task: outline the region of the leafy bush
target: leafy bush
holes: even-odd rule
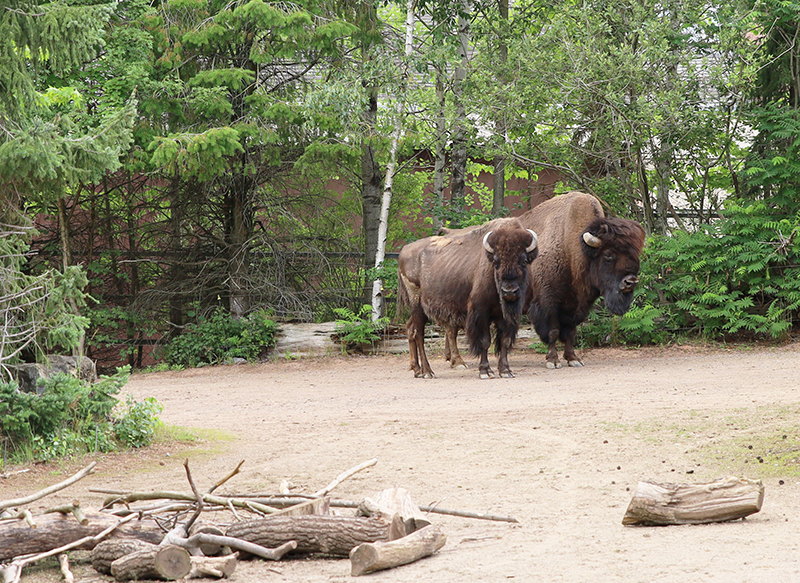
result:
[[[119,401],[116,396],[129,379],[129,367],[122,367],[116,374],[102,377],[96,384],[89,384],[70,375],[61,373],[41,382],[42,394],[20,392],[15,382],[0,382],[0,433],[5,439],[5,445],[11,458],[21,460],[40,459],[44,460],[95,451],[111,451],[119,446],[115,433],[116,421],[112,412]],[[122,421],[130,425],[145,424],[146,419],[136,415],[127,420],[123,415]],[[152,403],[148,403],[151,412],[158,412]],[[137,405],[129,403],[129,410],[137,410]]]
[[[165,359],[172,365],[191,367],[224,363],[238,357],[248,360],[256,360],[275,344],[275,337],[277,326],[264,311],[255,312],[242,319],[235,319],[222,311],[218,310],[196,324],[188,324],[183,333],[168,344],[165,350]]]
[[[372,321],[372,306],[365,303],[357,313],[348,308],[335,308],[334,312],[338,318],[335,322],[335,330],[342,344],[342,352],[346,352],[347,348],[354,345],[368,344],[380,340],[379,331],[384,329],[390,320],[386,317],[380,318],[376,321]]]
[[[150,397],[140,402],[135,401],[132,396],[128,394],[122,416],[114,423],[114,432],[118,440],[129,447],[140,448],[151,444],[155,436],[156,429],[160,426],[161,422],[158,416],[164,407],[154,398]]]
[[[581,342],[591,344],[618,342],[639,344],[662,343],[683,336],[696,334],[708,339],[742,336],[782,339],[788,335],[800,309],[800,242],[798,217],[779,216],[763,202],[738,203],[729,199],[722,219],[693,233],[678,232],[668,237],[651,237],[645,248],[640,276],[632,309],[624,317],[614,317],[599,308],[579,330]]]

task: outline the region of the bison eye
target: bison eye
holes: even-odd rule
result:
[[[609,253],[605,253],[603,257],[606,262],[613,262],[615,258],[613,254]]]

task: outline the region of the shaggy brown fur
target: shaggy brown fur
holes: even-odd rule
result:
[[[574,354],[574,340],[577,326],[586,319],[595,301],[602,295],[607,308],[614,314],[623,315],[630,307],[634,289],[638,281],[639,257],[644,245],[645,234],[641,225],[628,219],[606,218],[598,201],[591,195],[579,192],[570,192],[542,203],[518,218],[524,227],[535,230],[539,236],[539,258],[531,267],[531,304],[528,312],[529,318],[541,340],[548,345],[547,365],[551,368],[560,368],[556,344],[559,339],[565,343],[564,356],[570,366],[581,366],[583,362]],[[597,247],[588,246],[583,237],[586,231],[595,236]]]
[[[507,361],[507,352],[513,345],[530,288],[527,265],[536,257],[535,237],[515,219],[497,219],[467,233],[450,237],[431,237],[411,243],[401,250],[398,262],[399,295],[398,306],[410,308],[410,317],[407,324],[411,368],[417,377],[430,378],[434,376],[424,350],[424,328],[429,318],[450,330],[465,328],[472,352],[481,357],[480,378],[491,378],[494,374],[488,364],[488,349],[491,343],[490,327],[493,323],[497,330],[496,350],[499,354],[498,367],[501,376],[513,376]],[[492,252],[484,249],[484,237]]]

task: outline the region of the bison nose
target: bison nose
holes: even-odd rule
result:
[[[638,276],[634,275],[626,275],[622,280],[620,286],[620,290],[624,292],[631,291],[637,284],[639,280]]]
[[[519,296],[519,286],[517,283],[505,282],[501,285],[501,290],[503,297],[504,301],[515,301]]]

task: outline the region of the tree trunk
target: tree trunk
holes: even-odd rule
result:
[[[467,73],[469,38],[469,22],[459,13],[458,20],[458,46],[460,61],[454,72],[453,93],[455,107],[454,130],[452,138],[451,155],[451,204],[455,210],[463,210],[465,205],[466,189],[467,139],[468,122],[463,93]],[[467,1],[463,0],[461,10],[467,11],[469,7]],[[456,227],[462,226],[459,223]]]
[[[498,153],[495,158],[494,169],[493,196],[491,214],[498,218],[503,212],[504,204],[506,159],[502,154]],[[504,91],[500,91],[499,96],[500,105],[498,109],[498,116],[495,122],[496,139],[499,143],[498,150],[504,145],[507,130],[505,119],[505,106]],[[504,37],[500,36],[498,46],[498,57],[500,73],[497,81],[502,89],[506,87],[505,71],[508,58],[508,48]],[[500,34],[504,35],[508,25],[509,11],[509,0],[498,0],[500,23]]]
[[[269,548],[274,548],[291,541],[297,541],[297,553],[321,553],[340,556],[347,556],[352,548],[364,542],[372,542],[395,539],[405,535],[402,521],[399,517],[392,521],[381,518],[372,518],[304,515],[306,516],[275,516],[235,523],[228,528],[226,535],[254,543]]]
[[[446,115],[445,72],[437,65],[435,86],[437,110],[436,115],[436,127],[433,190],[434,206],[441,212],[444,207],[444,195],[446,160],[447,126]],[[439,215],[434,216],[433,226],[437,230],[443,225]]]
[[[95,536],[110,526],[119,522],[118,517],[96,513],[91,513],[86,516],[90,522],[84,527],[72,516],[60,514],[46,514],[35,517],[37,528],[31,528],[23,521],[0,521],[0,561],[7,561],[19,556],[45,552],[88,536]],[[122,538],[137,539],[156,544],[163,538],[163,533],[153,521],[134,521],[122,525],[111,534],[110,538]],[[80,547],[90,550],[94,545]]]

